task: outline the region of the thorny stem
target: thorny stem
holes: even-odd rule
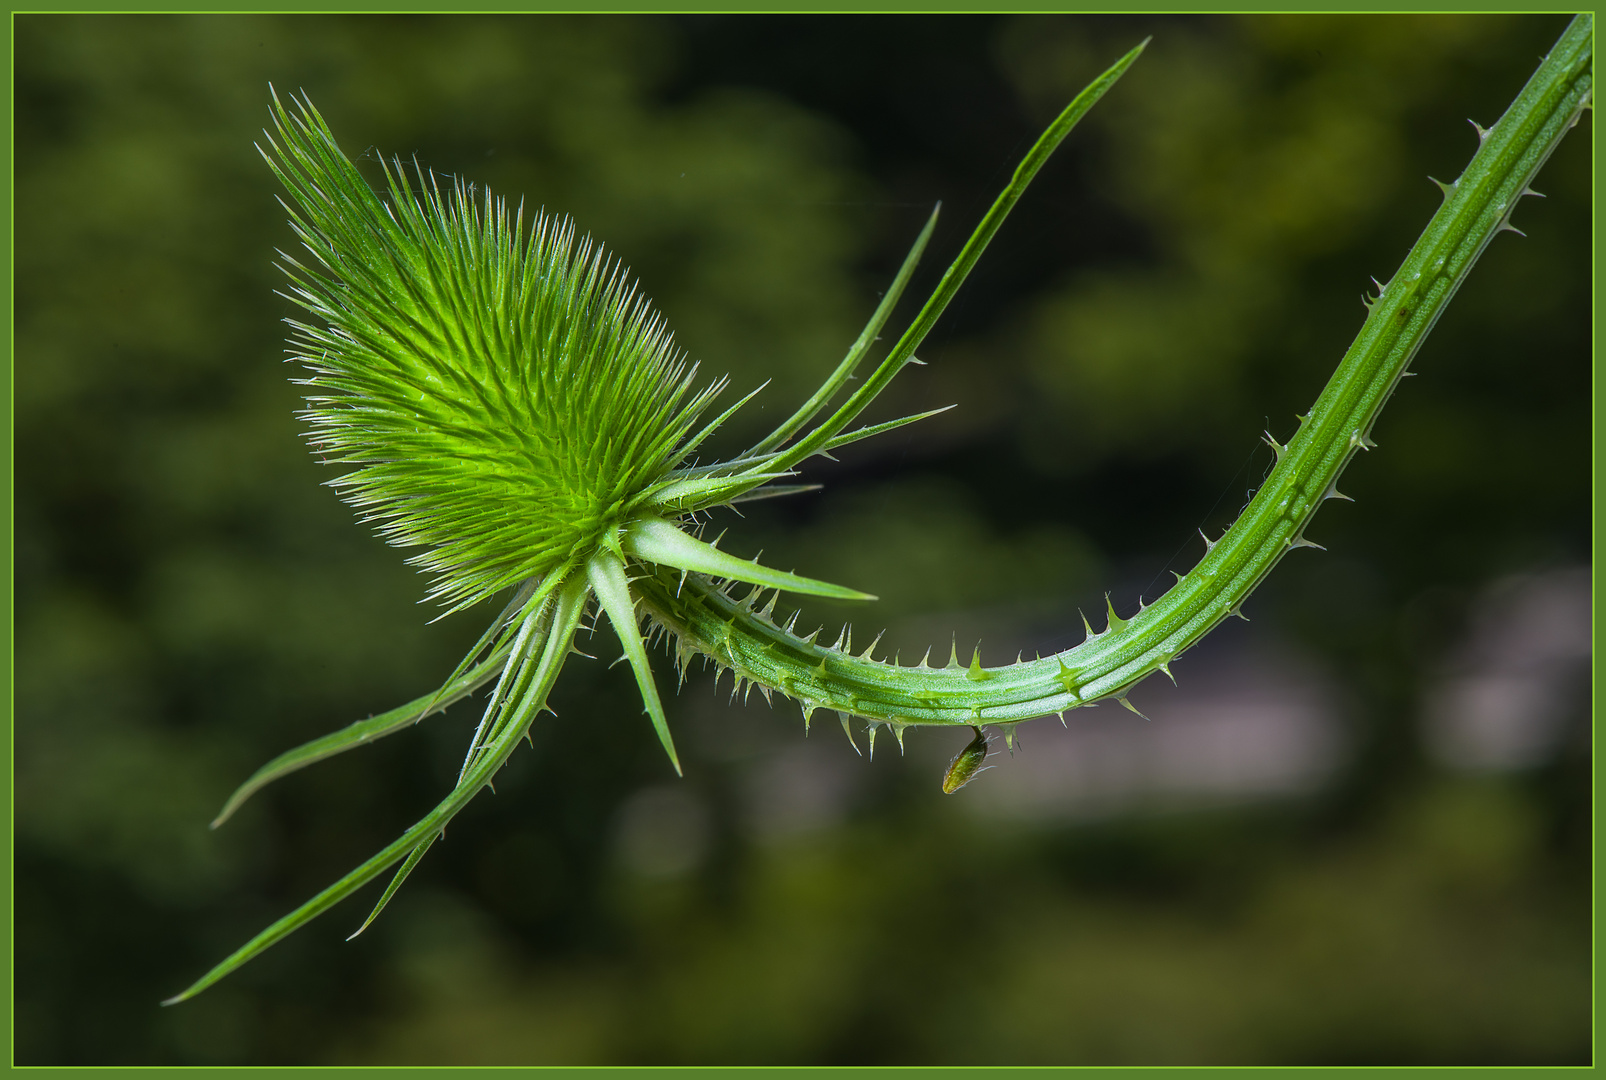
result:
[[[679,637],[682,665],[689,652],[702,653],[742,678],[800,700],[806,716],[821,707],[898,727],[911,724],[968,725],[1018,721],[1124,695],[1234,613],[1289,549],[1314,545],[1303,536],[1318,507],[1339,495],[1335,481],[1357,451],[1371,448],[1370,431],[1378,415],[1432,328],[1488,243],[1510,226],[1510,215],[1538,171],[1592,99],[1592,16],[1576,17],[1502,118],[1480,136],[1480,148],[1459,179],[1443,187],[1445,200],[1399,269],[1373,302],[1359,335],[1286,447],[1265,436],[1278,455],[1275,467],[1234,524],[1168,592],[1126,621],[1109,608],[1107,629],[1056,655],[997,668],[951,659],[947,668],[903,667],[804,640],[753,610],[753,597],[740,601],[710,581],[658,571],[637,585],[653,616]]]

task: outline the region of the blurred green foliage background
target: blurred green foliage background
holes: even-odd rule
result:
[[[728,434],[732,446],[791,405],[842,355],[936,199],[944,220],[911,297],[928,290],[1043,123],[1094,73],[1150,33],[1150,51],[1045,170],[883,412],[959,403],[955,411],[808,469],[826,490],[731,517],[728,548],[881,594],[874,612],[818,605],[819,620],[883,624],[902,653],[980,639],[987,663],[1079,641],[1078,607],[1126,610],[1199,555],[1195,529],[1220,530],[1270,465],[1260,429],[1285,438],[1360,324],[1368,274],[1386,279],[1439,201],[1425,175],[1454,178],[1476,145],[1467,117],[1491,124],[1565,23],[1561,17],[1005,18],[24,17],[15,23],[15,1060],[19,1063],[1587,1063],[1591,1054],[1589,650],[1541,671],[1550,734],[1530,753],[1469,766],[1433,749],[1431,715],[1459,731],[1448,671],[1468,686],[1555,627],[1545,608],[1508,643],[1495,597],[1587,572],[1590,556],[1590,118],[1561,147],[1516,218],[1528,238],[1499,237],[1436,331],[1343,487],[1359,501],[1324,509],[1312,534],[1330,550],[1289,558],[1234,624],[1144,700],[1180,702],[1217,656],[1272,655],[1317,674],[1338,735],[1320,776],[1279,793],[1162,797],[1139,787],[1099,812],[982,813],[988,791],[1012,791],[1051,720],[1024,727],[1020,752],[950,799],[936,783],[964,734],[925,731],[865,762],[824,722],[806,742],[793,707],[728,706],[696,669],[671,705],[688,777],[675,782],[609,645],[570,665],[534,744],[454,825],[372,930],[344,945],[364,911],[345,905],[186,1006],[155,1006],[243,940],[392,839],[449,788],[474,719],[471,706],[277,784],[217,834],[205,826],[233,786],[278,751],[431,689],[482,629],[477,613],[430,625],[420,578],[352,519],[301,442],[272,250],[294,244],[253,141],[267,120],[268,87],[310,93],[352,155],[400,154],[573,217],[628,261],[704,374],[769,387]]]

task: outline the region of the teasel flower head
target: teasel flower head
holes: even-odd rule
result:
[[[631,519],[660,510],[651,494],[685,452],[693,424],[724,382],[690,393],[695,371],[675,348],[669,330],[619,264],[564,218],[525,213],[459,180],[447,183],[415,166],[412,183],[400,161],[381,164],[387,199],[371,190],[310,104],[295,117],[277,106],[278,134],[270,161],[294,200],[290,219],[312,261],[283,256],[294,300],[319,322],[292,321],[296,358],[310,370],[307,416],[312,446],[332,464],[355,466],[333,483],[394,545],[426,549],[411,560],[434,576],[432,594],[455,609],[475,604],[502,590],[580,565]]]
[[[488,192],[395,159],[380,163],[381,191],[372,190],[309,100],[288,108],[274,95],[275,126],[264,155],[290,195],[286,208],[306,254],[280,253],[293,300],[313,318],[291,320],[294,357],[306,366],[310,444],[328,463],[352,467],[331,483],[394,545],[423,549],[410,560],[432,576],[430,595],[455,612],[511,589],[522,598],[499,628],[515,638],[520,624],[539,617],[559,586],[577,575],[587,583],[623,640],[659,737],[679,768],[643,648],[626,566],[647,562],[841,598],[867,598],[865,594],[756,566],[721,552],[682,529],[697,511],[739,497],[781,474],[759,468],[773,453],[708,470],[680,465],[732,412],[693,430],[725,380],[692,391],[696,371],[622,265],[565,218],[525,213]]]
[[[704,423],[724,379],[695,390],[696,372],[622,266],[565,219],[512,208],[489,192],[396,159],[380,162],[379,190],[370,187],[309,100],[272,101],[273,124],[261,152],[289,194],[283,203],[304,250],[280,254],[291,300],[307,314],[290,320],[292,354],[307,370],[309,440],[323,459],[346,470],[331,482],[391,544],[417,549],[410,559],[432,577],[428,595],[453,613],[502,594],[506,603],[456,669],[433,693],[281,754],[246,779],[212,823],[222,825],[253,793],[290,772],[405,729],[485,686],[493,687],[451,793],[393,843],[251,940],[168,1003],[197,994],[390,868],[396,873],[358,933],[373,921],[457,813],[493,780],[540,714],[588,613],[606,614],[634,673],[646,714],[677,773],[681,767],[648,659],[642,619],[676,642],[679,661],[693,652],[814,710],[805,686],[842,695],[841,716],[865,706],[852,686],[831,681],[829,668],[851,660],[845,646],[812,656],[813,638],[794,638],[769,618],[780,591],[866,601],[874,596],[740,559],[697,536],[712,508],[808,489],[785,481],[803,461],[946,410],[940,409],[846,430],[906,366],[1044,160],[1143,51],[1140,44],[1085,89],[1039,139],[912,321],[866,376],[855,374],[876,345],[936,226],[935,209],[865,327],[818,389],[770,433],[733,458],[700,465],[693,454],[762,386]],[[747,661],[756,650],[780,665],[762,680]]]

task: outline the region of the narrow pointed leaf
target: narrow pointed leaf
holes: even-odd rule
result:
[[[777,452],[768,453],[714,462],[705,465],[678,468],[666,474],[666,478],[648,491],[661,491],[664,485],[686,479],[716,476],[728,476],[754,469],[779,456]]]
[[[735,557],[692,537],[671,523],[660,519],[643,519],[631,524],[622,535],[622,545],[626,553],[641,559],[686,570],[794,592],[850,600],[875,600],[875,596],[840,586],[765,567],[753,562]]]
[[[934,230],[941,208],[940,202],[933,210],[891,285],[853,346],[826,382],[786,421],[744,455],[749,456],[760,454],[780,446],[815,417],[845,384],[874,343],[905,289]]]
[[[510,660],[505,663],[501,675],[471,740],[458,779],[460,784],[486,746],[494,741],[496,733],[494,723],[504,717],[509,699],[516,700],[530,661],[530,637],[545,630],[545,610],[526,613],[512,642]]]
[[[465,655],[443,685],[448,687],[469,668],[486,648],[491,647],[493,642],[500,644],[511,639],[512,634],[504,635],[505,630],[518,614],[538,591],[544,596],[551,589],[551,580],[543,587],[541,583],[533,579],[520,585],[494,621],[490,624],[477,642]]]
[[[770,380],[766,381],[743,397],[702,428],[699,432],[677,448],[677,453],[684,457],[689,456],[708,437],[716,431],[733,415],[755,396],[768,386]]]
[[[390,845],[288,915],[275,922],[179,994],[161,1003],[170,1006],[196,995],[327,910],[412,853],[425,840],[438,834],[493,776],[509,756],[561,670],[585,606],[585,580],[577,577],[560,592],[557,610],[543,646],[541,662],[518,708],[519,722],[509,725],[467,777],[433,810]]]
[[[836,437],[824,445],[819,452],[825,453],[867,438],[894,430],[901,427],[949,411],[957,406],[951,405],[873,425],[870,425]]]
[[[386,906],[412,871],[419,863],[440,834],[423,841],[414,849],[394,876],[377,903],[365,920],[346,940],[351,941],[365,931],[374,921]]]
[[[686,513],[727,503],[740,494],[770,480],[794,476],[794,472],[788,470],[776,472],[753,472],[734,477],[726,476],[706,476],[669,482],[643,500],[643,504],[667,513]]]
[[[260,768],[232,794],[210,826],[216,828],[228,820],[246,800],[266,785],[288,774],[356,747],[366,745],[410,726],[473,693],[498,675],[507,657],[508,645],[503,645],[482,662],[436,690],[397,708],[351,725],[279,755]]]
[[[819,490],[823,489],[824,484],[794,484],[765,486],[751,490],[730,500],[731,504],[750,502]]]
[[[635,601],[630,592],[622,563],[610,551],[599,551],[587,564],[588,578],[600,604],[607,613],[634,671],[646,709],[657,734],[678,775],[683,775],[654,679],[648,661],[635,610]]]
[[[1014,173],[1012,179],[983,218],[918,315],[880,365],[829,419],[776,457],[768,468],[790,468],[818,452],[879,395],[914,354],[1038,171],[1073,128],[1139,57],[1148,44],[1147,38],[1080,92],[1031,148]]]

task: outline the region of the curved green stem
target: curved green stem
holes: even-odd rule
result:
[[[1000,668],[960,664],[956,655],[945,668],[903,667],[798,637],[754,609],[755,594],[740,602],[707,579],[679,580],[659,569],[637,583],[652,614],[680,638],[680,650],[700,652],[755,684],[800,700],[806,715],[821,707],[896,726],[915,724],[967,725],[1017,721],[1125,695],[1136,683],[1167,664],[1239,607],[1288,550],[1309,545],[1303,533],[1323,501],[1340,496],[1335,482],[1356,451],[1371,448],[1371,426],[1424,340],[1490,240],[1510,226],[1511,212],[1544,162],[1592,99],[1592,17],[1582,14],[1573,21],[1500,121],[1481,136],[1481,146],[1459,180],[1443,187],[1447,198],[1390,282],[1382,289],[1354,343],[1286,446],[1267,436],[1277,455],[1276,466],[1235,523],[1168,592],[1127,620],[1109,610],[1107,628],[1065,652]]]

